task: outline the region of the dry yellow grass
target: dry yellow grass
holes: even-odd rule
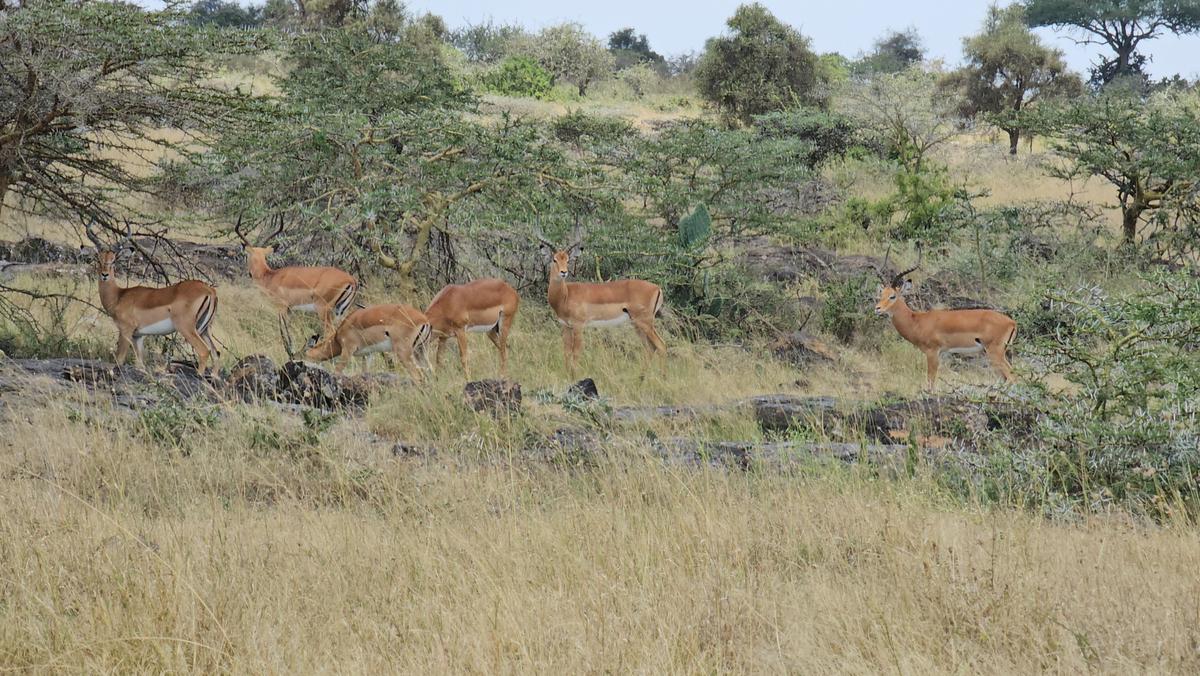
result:
[[[738,672],[869,673],[1194,672],[1199,666],[1195,571],[1200,562],[1200,543],[1190,528],[1141,528],[1112,517],[1063,526],[1018,513],[986,511],[948,501],[924,480],[880,481],[856,472],[827,470],[788,477],[666,468],[631,444],[614,446],[596,466],[570,470],[508,463],[499,447],[490,462],[401,461],[349,429],[335,429],[319,445],[287,451],[255,448],[250,441],[255,420],[289,430],[276,413],[230,410],[219,431],[199,435],[184,454],[141,442],[132,424],[90,426],[69,420],[70,406],[59,404],[18,415],[0,448],[0,571],[0,663],[20,671],[297,673],[438,672]]]

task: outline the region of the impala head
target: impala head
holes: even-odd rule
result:
[[[881,282],[879,290],[879,298],[875,310],[876,314],[882,316],[890,316],[895,306],[912,287],[912,281],[906,276],[919,268],[921,263],[921,255],[918,251],[918,261],[916,265],[895,275],[889,279],[884,276],[890,254],[890,248],[880,272]]]
[[[106,282],[111,280],[115,273],[115,262],[120,252],[130,241],[132,236],[130,223],[126,220],[126,229],[123,238],[114,245],[105,245],[94,230],[94,219],[85,225],[85,235],[92,241],[96,248],[97,254],[96,270],[100,281]]]
[[[242,216],[240,213],[238,219],[233,229],[243,246],[243,250],[252,258],[256,255],[260,255],[264,257],[273,253],[275,248],[267,245],[284,230],[284,222],[282,213],[272,217],[271,220],[277,223],[277,226],[273,232],[265,237],[259,245],[252,244],[248,238],[242,222]]]
[[[324,361],[340,355],[340,345],[336,340],[336,332],[322,340],[320,336],[315,334],[310,337],[306,343],[304,353],[306,358],[313,361]]]
[[[550,255],[550,272],[551,278],[566,279],[569,275],[569,268],[571,260],[581,251],[582,239],[582,231],[577,225],[573,230],[571,244],[565,248],[559,248],[544,237],[539,228],[535,229],[535,235],[543,251]]]

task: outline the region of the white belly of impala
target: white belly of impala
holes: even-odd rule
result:
[[[388,352],[392,351],[392,342],[390,338],[374,344],[363,346],[356,351],[355,355],[358,356],[366,355],[375,353]]]
[[[586,325],[589,327],[607,327],[621,325],[629,322],[630,318],[626,312],[612,319],[596,320],[588,321]]]
[[[291,306],[291,309],[297,311],[312,312],[316,312],[316,305],[312,303],[307,304]]]
[[[139,336],[148,335],[159,336],[169,334],[175,332],[175,326],[171,318],[167,318],[146,326],[141,327],[134,333]]]
[[[475,333],[486,333],[492,331],[496,324],[489,324],[487,325],[469,325],[464,329],[468,332]]]
[[[967,355],[977,355],[985,351],[983,345],[977,345],[970,347],[963,347],[949,348],[942,351],[945,353]]]

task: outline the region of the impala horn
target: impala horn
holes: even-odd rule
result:
[[[95,222],[95,217],[93,217],[84,225],[85,234],[90,241],[95,245],[98,253],[106,248],[105,246],[95,232],[93,227]]]
[[[546,238],[540,227],[535,225],[533,229],[533,236],[545,248],[552,252],[557,250],[556,246]]]
[[[912,272],[920,268],[923,254],[920,248],[918,246],[918,260],[916,264],[910,268],[901,272],[894,276],[891,282],[891,287],[897,289],[901,288],[905,277]]]

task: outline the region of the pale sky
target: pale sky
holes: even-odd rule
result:
[[[534,29],[565,21],[577,21],[604,40],[609,33],[629,25],[646,34],[653,49],[665,55],[702,49],[706,39],[725,31],[725,21],[741,3],[736,0],[606,0],[584,3],[544,0],[412,0],[405,3],[412,10],[440,14],[452,28],[489,19],[518,23]],[[951,66],[961,61],[961,39],[979,31],[989,0],[917,0],[893,1],[849,0],[801,1],[761,0],[777,17],[799,29],[819,52],[837,51],[849,57],[870,49],[875,39],[889,29],[901,30],[911,26],[917,28],[930,58],[942,58]],[[1155,78],[1178,73],[1195,80],[1200,74],[1200,36],[1173,37],[1168,35],[1146,42],[1143,51],[1153,58],[1147,69]],[[1065,50],[1071,67],[1084,73],[1103,47],[1092,45],[1078,46],[1066,35],[1040,28],[1044,41]]]

